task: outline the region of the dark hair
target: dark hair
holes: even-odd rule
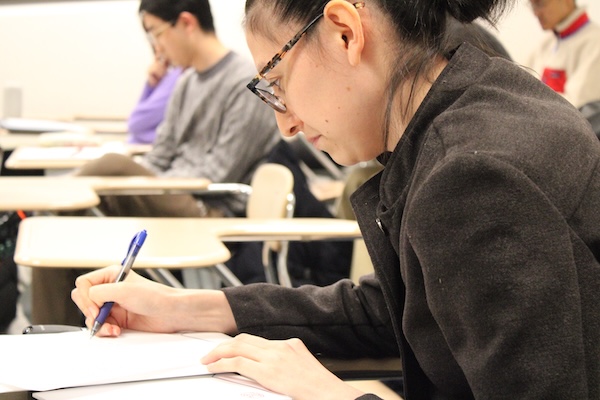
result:
[[[146,12],[155,16],[165,21],[176,21],[179,16],[182,12],[188,12],[196,17],[200,26],[203,31],[208,32],[215,33],[213,18],[208,0],[141,0],[139,8],[140,13]]]
[[[465,42],[469,43],[480,49],[490,56],[502,57],[508,60],[513,60],[507,50],[497,38],[487,29],[475,22],[467,23],[461,23],[452,18],[449,19],[446,31],[446,40],[445,49],[449,52],[455,49],[461,44]]]
[[[389,100],[386,115],[386,130],[389,129],[392,101],[397,90],[408,79],[412,79],[414,89],[418,76],[428,76],[434,65],[436,56],[443,55],[447,49],[447,21],[452,18],[462,23],[470,23],[479,17],[494,25],[501,14],[515,0],[365,0],[366,8],[375,7],[381,11],[383,15],[387,15],[397,35],[398,43],[395,61],[396,70],[392,72],[389,87]],[[305,24],[321,12],[330,0],[247,0],[245,7],[246,18],[245,22],[247,30],[259,32],[267,37],[275,38],[275,32],[271,32],[268,25],[270,20],[250,11],[259,4],[270,11],[280,22]],[[407,104],[402,104],[402,115],[406,115],[411,104],[413,90]],[[386,132],[383,140],[387,140],[388,133]]]

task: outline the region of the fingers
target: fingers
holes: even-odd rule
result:
[[[75,282],[75,287],[71,293],[71,298],[86,317],[94,317],[98,314],[99,305],[89,298],[89,291],[91,287],[97,285],[114,281],[119,271],[119,266],[111,266],[82,275],[77,278]]]
[[[231,340],[223,343],[218,346],[201,360],[202,364],[206,364],[210,372],[238,372],[244,375],[249,376],[246,368],[260,368],[254,363],[259,363],[259,365],[266,366],[270,369],[278,368],[282,364],[284,360],[296,357],[300,354],[305,353],[309,353],[302,341],[298,339],[292,339],[280,341],[269,340],[256,336],[245,334],[240,334]]]
[[[77,306],[86,317],[86,323],[89,319],[93,323],[94,318],[98,315],[99,308],[105,301],[118,301],[123,297],[122,290],[119,285],[111,284],[116,279],[121,267],[115,265],[85,274],[78,277],[75,282],[76,287],[71,291],[71,297]],[[141,278],[133,272],[128,276],[127,281],[136,281]]]
[[[341,398],[355,398],[361,395],[353,388],[349,389],[342,381],[329,371],[313,356],[299,339],[292,339],[280,341],[272,341],[254,336],[242,334],[231,340],[223,343],[218,346],[201,360],[211,373],[230,372],[236,372],[258,382],[270,390],[289,395],[293,398],[301,400],[319,398],[319,388],[328,387],[336,387],[341,391],[346,391],[349,395]],[[298,376],[303,376],[302,380],[298,380]]]
[[[121,328],[117,325],[110,322],[114,319],[108,318],[107,320],[96,334],[96,336],[101,337],[118,337],[121,333]],[[87,327],[91,329],[94,323],[95,317],[90,317],[85,319],[85,323]]]

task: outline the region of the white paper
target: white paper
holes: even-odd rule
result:
[[[290,397],[274,393],[266,390],[255,383],[248,385],[242,379],[239,384],[233,382],[208,376],[198,377],[178,378],[152,381],[94,386],[58,390],[54,391],[34,393],[33,397],[39,400],[59,400],[68,399],[89,400],[129,400],[133,399],[156,400],[171,400],[197,398],[202,399],[229,400],[246,399],[277,400],[290,400]]]
[[[5,118],[0,120],[0,127],[13,132],[54,132],[58,131],[81,132],[86,132],[90,129],[76,124],[51,120],[19,118]]]
[[[38,391],[72,387],[165,378],[180,377],[209,374],[205,366],[200,363],[201,357],[215,347],[219,342],[228,338],[226,335],[197,333],[181,334],[160,334],[128,331],[116,338],[95,337],[90,339],[88,331],[51,334],[25,335],[0,335],[0,346],[2,357],[0,364],[0,384]]]

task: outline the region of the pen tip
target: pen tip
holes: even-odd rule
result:
[[[91,329],[90,330],[90,338],[91,338],[100,330],[101,324],[97,321],[95,321]]]

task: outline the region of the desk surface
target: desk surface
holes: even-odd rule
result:
[[[98,146],[51,146],[47,147],[39,146],[21,146],[15,149],[5,162],[5,167],[12,169],[70,169],[79,167],[90,161],[98,158],[107,153],[116,153],[130,155],[138,154],[147,151],[150,147],[146,145],[142,146],[138,145],[128,145],[122,142],[108,142]]]
[[[132,237],[139,230],[146,229],[148,233],[146,241],[136,260],[136,268],[171,268],[206,267],[227,261],[231,255],[222,241],[304,240],[351,239],[362,237],[355,221],[327,218],[261,219],[237,218],[136,218],[114,217],[101,218],[87,217],[30,217],[21,222],[15,253],[15,260],[19,265],[37,267],[98,268],[119,263],[126,251]]]
[[[99,197],[90,185],[68,179],[64,179],[59,183],[52,179],[44,177],[0,177],[0,211],[12,211],[16,210],[35,211],[59,211],[84,209],[96,206],[100,203]]]
[[[10,177],[0,177],[0,211],[22,210],[31,211],[58,211],[84,209],[96,206],[100,203],[99,195],[104,195],[113,193],[126,194],[158,194],[186,192],[192,189],[197,190],[206,189],[211,181],[201,178],[125,177],[86,177],[68,176],[52,177],[48,176],[42,177],[27,176],[23,177]]]
[[[0,129],[0,147],[8,151],[21,147],[28,146],[37,146],[41,145],[46,135],[38,133],[15,133]],[[127,133],[99,133],[90,135],[91,138],[102,143],[117,141],[124,142],[127,137]]]

